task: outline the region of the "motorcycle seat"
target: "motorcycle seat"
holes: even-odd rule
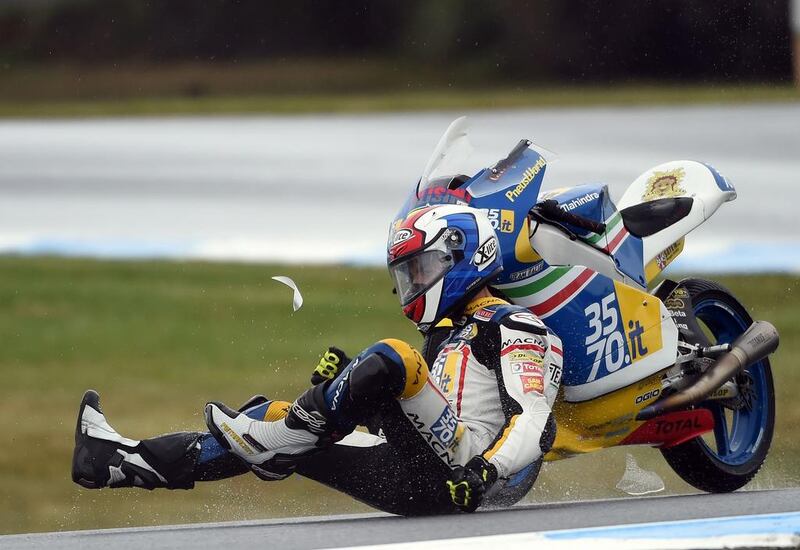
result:
[[[640,238],[652,235],[666,228],[687,216],[692,209],[693,199],[688,197],[679,197],[675,198],[662,198],[636,204],[619,211],[626,229],[631,234]]]

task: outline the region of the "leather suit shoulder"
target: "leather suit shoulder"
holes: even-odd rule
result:
[[[494,321],[503,326],[508,328],[542,335],[547,334],[547,328],[543,321],[525,307],[513,305],[509,305],[496,313]]]

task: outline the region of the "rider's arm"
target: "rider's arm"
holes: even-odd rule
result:
[[[499,363],[495,363],[501,401],[506,422],[491,445],[485,450],[482,456],[497,468],[500,477],[506,477],[523,468],[541,456],[540,439],[552,411],[544,392],[553,393],[548,387],[551,382],[546,361],[548,334],[543,324],[530,313],[511,314],[500,322]]]

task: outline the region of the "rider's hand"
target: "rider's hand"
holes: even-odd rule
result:
[[[446,482],[452,502],[464,512],[474,512],[481,503],[486,492],[495,482],[498,476],[496,467],[481,456],[477,454],[464,466],[458,466],[453,469],[450,480]]]
[[[350,363],[351,359],[347,356],[345,352],[336,347],[329,347],[323,354],[313,372],[311,378],[311,384],[317,385],[328,380],[334,379],[342,369]]]

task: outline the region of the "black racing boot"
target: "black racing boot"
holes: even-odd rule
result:
[[[151,490],[156,488],[189,489],[194,486],[194,470],[200,451],[199,441],[202,434],[198,432],[183,432],[168,434],[141,441],[126,438],[117,433],[108,423],[100,407],[98,393],[89,389],[84,395],[80,405],[75,434],[75,447],[72,463],[72,480],[85,488],[120,487],[139,487]]]

